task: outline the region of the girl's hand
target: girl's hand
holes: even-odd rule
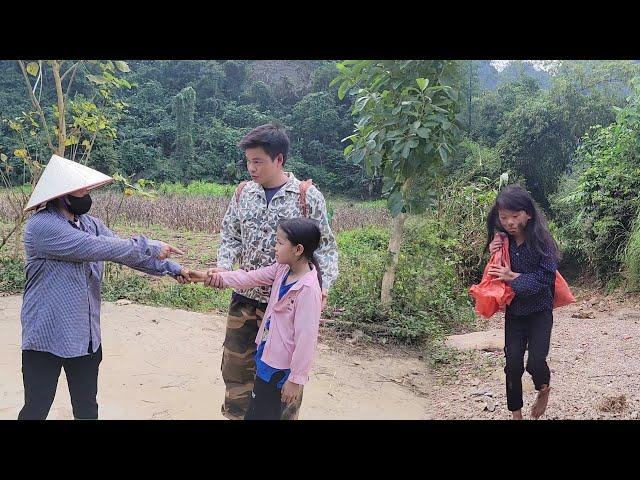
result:
[[[503,242],[501,235],[497,235],[492,241],[489,245],[489,250],[491,254],[495,254],[494,253],[502,248]]]
[[[288,405],[296,401],[300,394],[302,390],[302,385],[296,384],[291,382],[287,380],[283,386],[281,392],[281,396],[282,402]]]
[[[191,282],[203,282],[206,280],[207,276],[206,272],[198,270],[190,270],[190,278]]]
[[[488,270],[488,274],[494,276],[503,281],[508,281],[513,280],[519,277],[521,273],[517,273],[510,270],[510,268],[502,266],[490,266]]]
[[[222,276],[218,275],[219,272],[223,272],[228,270],[221,268],[211,268],[207,270],[206,275],[207,278],[204,281],[204,285],[213,288],[217,288],[221,289],[224,288],[224,282]]]

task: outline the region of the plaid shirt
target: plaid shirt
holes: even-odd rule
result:
[[[179,274],[181,267],[175,262],[157,259],[160,249],[160,242],[138,236],[127,240],[119,238],[98,219],[88,215],[78,215],[79,227],[67,219],[62,212],[50,204],[47,208],[36,213],[26,223],[24,237],[26,256],[26,283],[21,314],[22,330],[22,350],[45,351],[64,358],[83,356],[88,353],[90,340],[94,353],[101,344],[100,322],[101,284],[104,266],[103,261],[114,261],[152,275]]]
[[[516,294],[510,305],[506,309],[511,315],[525,315],[542,311],[552,311],[555,286],[555,281],[557,266],[557,260],[552,256],[546,257],[537,252],[530,249],[526,242],[518,246],[514,238],[509,235],[509,254],[512,271],[522,273],[519,277],[506,283],[512,287]]]

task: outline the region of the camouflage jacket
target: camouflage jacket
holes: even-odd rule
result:
[[[289,180],[273,197],[268,207],[263,187],[258,183],[251,181],[246,184],[237,201],[235,195],[231,199],[223,220],[221,230],[221,240],[217,258],[217,266],[230,271],[237,262],[242,270],[251,270],[268,266],[275,262],[276,228],[281,220],[303,216],[300,207],[299,199],[300,193],[299,187],[301,182],[291,173],[287,173]],[[321,242],[315,254],[322,273],[323,287],[328,290],[338,276],[338,251],[336,241],[328,221],[325,201],[322,193],[312,185],[306,192],[306,202],[308,206],[308,217],[318,221],[321,229]],[[268,303],[271,286],[240,290],[235,290],[241,295],[263,303]]]

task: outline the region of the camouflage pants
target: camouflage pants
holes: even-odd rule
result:
[[[225,387],[225,399],[221,409],[222,414],[227,418],[233,420],[242,420],[247,412],[250,403],[256,371],[255,358],[254,358],[257,347],[255,343],[257,333],[264,316],[264,310],[233,298],[229,308],[221,369]],[[282,416],[282,420],[297,420],[302,397],[301,394],[298,401],[286,408]]]

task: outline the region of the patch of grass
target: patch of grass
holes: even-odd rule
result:
[[[328,303],[339,312],[339,316],[356,324],[378,323],[382,318],[379,302],[381,279],[380,271],[384,268],[389,233],[386,229],[375,227],[342,232],[336,236],[339,252],[339,275],[337,280],[330,290]]]
[[[236,185],[221,184],[209,182],[198,181],[194,181],[186,186],[179,183],[163,183],[158,185],[155,190],[160,194],[171,195],[211,196],[216,197],[231,197],[235,191]]]
[[[338,195],[328,195],[325,197],[327,204],[333,205],[337,207],[344,207],[349,205],[354,206],[378,209],[387,209],[387,200],[382,198],[373,200],[361,200],[353,199],[346,197]]]
[[[614,276],[609,279],[606,283],[604,289],[605,295],[609,295],[616,291],[624,286],[624,278],[621,276]]]
[[[370,227],[342,232],[337,235],[340,257],[340,276],[330,291],[329,304],[341,321],[356,329],[381,337],[387,337],[406,342],[433,342],[464,323],[472,323],[474,318],[465,286],[460,284],[456,271],[455,240],[448,238],[441,238],[433,223],[421,218],[413,222],[408,222],[392,292],[394,300],[391,306],[383,307],[380,301],[380,290],[386,262],[389,233],[388,228]]]
[[[120,299],[127,299],[135,302],[144,303],[150,295],[151,283],[146,276],[135,274],[132,272],[126,272],[118,266],[110,270],[109,274],[103,280],[101,292],[103,301],[116,301]]]
[[[454,369],[462,365],[465,361],[469,359],[469,352],[462,351],[449,347],[444,344],[444,338],[440,338],[435,341],[429,343],[425,350],[429,363],[432,368],[445,368]]]
[[[5,187],[0,187],[0,193],[11,192],[20,192],[27,193],[27,194],[31,192],[31,186],[28,182],[27,184],[16,186],[14,186],[8,189]]]
[[[201,284],[193,284],[185,285],[173,284],[171,285],[166,285],[161,288],[152,290],[149,300],[149,304],[194,311],[212,311],[225,312],[228,308],[231,298],[231,289],[220,290],[208,288]]]
[[[213,310],[221,312],[227,310],[230,300],[231,290],[216,290],[208,288],[201,284],[178,285],[174,280],[165,277],[155,283],[151,282],[151,277],[123,270],[103,280],[102,291],[102,300],[107,301],[116,301],[120,299],[126,299],[142,304],[203,312]]]
[[[24,262],[22,259],[0,258],[0,292],[12,294],[17,294],[23,292],[25,284]]]

